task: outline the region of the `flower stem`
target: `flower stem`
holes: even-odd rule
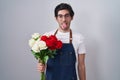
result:
[[[41,72],[41,80],[45,80],[45,76],[44,72]]]
[[[44,72],[41,72],[40,76],[41,78],[41,80],[45,80],[45,76]],[[39,63],[41,63],[45,65],[45,61],[40,59],[39,58]]]

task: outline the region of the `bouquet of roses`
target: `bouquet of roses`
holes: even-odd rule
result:
[[[46,35],[40,35],[39,33],[35,33],[31,36],[33,37],[29,40],[29,45],[31,48],[32,53],[35,57],[38,61],[39,59],[39,62],[43,63],[41,64],[46,64],[47,60],[50,58],[54,58],[54,56],[56,52],[56,50],[61,48],[62,46],[62,42],[61,41],[57,39],[55,35],[48,35],[50,36]],[[44,72],[41,72],[41,80],[45,80],[45,76]]]

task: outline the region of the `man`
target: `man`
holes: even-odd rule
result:
[[[46,65],[44,65],[40,63],[38,63],[37,67],[39,72],[44,72],[46,68],[46,80],[78,80],[77,77],[77,73],[78,71],[78,76],[79,80],[86,80],[85,62],[85,56],[86,52],[83,40],[83,36],[79,33],[74,33],[70,28],[70,24],[73,19],[74,15],[74,11],[73,11],[71,6],[69,4],[65,3],[60,3],[62,4],[57,5],[55,9],[55,18],[59,25],[58,29],[51,31],[45,34],[52,34],[57,36],[57,38],[63,42],[63,47],[59,50],[57,52],[57,56],[56,54],[55,58],[51,59],[51,58],[49,59]],[[76,70],[76,66],[77,64],[77,68]]]

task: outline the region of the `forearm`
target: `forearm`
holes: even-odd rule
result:
[[[79,79],[82,80],[86,80],[86,72],[85,65],[78,65],[78,71]]]

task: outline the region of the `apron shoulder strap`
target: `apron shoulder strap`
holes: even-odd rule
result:
[[[69,40],[70,38],[70,43],[72,43],[72,30],[70,28],[70,37]]]

